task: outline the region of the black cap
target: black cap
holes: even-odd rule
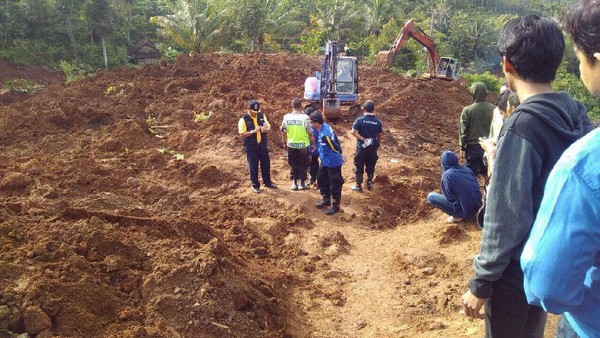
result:
[[[315,108],[311,107],[313,106],[309,106],[305,108],[305,113],[310,116],[312,113],[316,111]]]
[[[256,100],[250,100],[248,104],[249,108],[254,111],[259,111],[260,109],[260,103]]]
[[[323,124],[323,118],[320,112],[316,111],[312,113],[311,113],[309,118],[310,118],[311,121],[316,122],[322,124]]]
[[[375,105],[373,101],[371,100],[367,100],[363,105],[363,109],[368,112],[373,112],[375,108]]]

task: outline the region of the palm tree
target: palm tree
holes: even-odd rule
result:
[[[334,0],[330,1],[324,1],[318,4],[317,10],[318,12],[319,24],[323,27],[329,29],[332,33],[332,39],[340,41],[344,38],[350,36],[352,32],[356,30],[358,25],[361,23],[364,9],[359,6],[355,6],[353,2],[345,0]]]
[[[366,9],[365,16],[366,25],[369,33],[374,34],[377,38],[381,31],[382,26],[389,21],[390,18],[392,18],[394,12],[393,9],[393,4],[391,0],[365,0],[365,5]]]
[[[157,33],[166,39],[171,41],[178,47],[188,50],[193,50],[201,52],[212,51],[218,49],[220,45],[218,41],[222,34],[221,25],[223,17],[225,16],[226,10],[218,11],[214,5],[210,2],[205,2],[197,0],[178,0],[170,8],[174,14],[163,16],[155,16],[150,18],[151,23],[159,26]]]
[[[266,37],[271,36],[277,39],[283,39],[294,33],[298,33],[307,23],[296,19],[299,13],[298,9],[285,4],[284,2],[275,0],[246,0],[241,4],[237,1],[232,1],[230,5],[240,8],[237,20],[237,24],[241,32],[248,38],[250,49],[254,50],[256,45],[259,50],[263,50]]]

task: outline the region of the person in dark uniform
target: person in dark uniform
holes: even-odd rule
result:
[[[254,99],[249,102],[249,109],[238,122],[238,131],[244,142],[244,150],[247,156],[249,166],[250,176],[253,190],[256,194],[261,192],[258,177],[258,168],[260,164],[262,178],[265,186],[272,189],[278,188],[271,180],[270,173],[270,162],[269,153],[267,145],[267,133],[270,131],[271,127],[265,115],[260,110],[260,103]]]
[[[340,211],[341,193],[344,180],[342,176],[342,163],[343,165],[342,150],[339,141],[333,130],[328,124],[324,123],[321,113],[317,112],[313,112],[310,116],[311,125],[319,131],[319,136],[316,142],[321,162],[318,173],[317,181],[322,197],[322,201],[316,204],[315,207],[320,208],[329,207],[325,210],[325,214],[330,215]]]
[[[310,163],[309,167],[310,179],[310,185],[315,189],[317,188],[316,181],[317,183],[317,178],[319,166],[319,154],[316,146],[310,153]],[[319,133],[317,129],[313,126],[311,126],[313,135],[315,142],[317,142],[319,137]],[[305,113],[310,117],[311,114],[317,110],[310,106],[305,109]]]
[[[374,115],[375,105],[373,101],[369,100],[363,104],[364,115],[355,120],[352,127],[352,134],[357,140],[357,145],[354,159],[356,183],[351,189],[355,191],[362,192],[362,183],[365,170],[367,174],[367,181],[366,186],[368,190],[372,189],[372,184],[374,176],[376,163],[378,159],[378,150],[383,132],[381,120]]]

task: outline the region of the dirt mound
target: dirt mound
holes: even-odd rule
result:
[[[59,84],[65,82],[65,77],[63,73],[58,71],[51,71],[39,66],[16,66],[9,62],[0,59],[0,106],[22,101],[27,99],[39,91],[51,85]]]
[[[360,65],[361,99],[374,99],[385,128],[374,192],[342,196],[343,212],[324,222],[311,207],[317,197],[310,191],[294,194],[283,189],[256,195],[249,192],[246,164],[236,125],[249,99],[259,99],[269,120],[277,126],[290,107],[291,99],[302,95],[304,81],[319,66],[319,59],[291,54],[209,55],[181,57],[175,65],[155,64],[139,69],[106,70],[94,77],[53,87],[28,100],[0,107],[0,300],[0,330],[34,333],[27,323],[29,316],[49,317],[52,325],[39,327],[44,335],[99,337],[278,337],[311,335],[309,320],[295,298],[299,290],[319,287],[315,280],[321,271],[328,271],[324,278],[331,281],[344,276],[329,268],[329,263],[352,250],[352,245],[336,230],[308,241],[310,230],[327,222],[377,229],[390,229],[430,214],[423,201],[426,193],[439,185],[439,156],[443,150],[456,148],[455,126],[460,109],[470,101],[467,90],[449,82],[406,79],[391,72]],[[352,122],[342,120],[332,123],[342,142],[347,161],[343,171],[349,184],[352,180],[350,160],[355,142],[348,134]],[[285,181],[287,167],[277,132],[269,136],[274,178]],[[345,299],[338,286],[310,294],[344,306]],[[442,269],[443,255],[406,268],[416,275],[428,268]],[[415,314],[434,311],[426,304]]]

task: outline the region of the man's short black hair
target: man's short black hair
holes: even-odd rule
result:
[[[596,0],[580,0],[577,5],[570,10],[567,16],[566,23],[566,30],[572,38],[575,44],[586,56],[592,66],[596,61],[593,54],[600,52],[600,2]]]
[[[298,109],[302,108],[302,99],[298,98],[295,98],[292,102],[292,106],[294,109]]]
[[[501,30],[497,44],[498,50],[501,57],[505,57],[513,66],[518,76],[523,80],[536,83],[549,83],[553,81],[564,54],[565,44],[562,32],[556,23],[549,19],[535,15],[529,15],[509,21]]]
[[[507,108],[508,98],[511,92],[510,90],[505,90],[499,95],[496,101],[496,105],[502,112],[506,112],[507,110]]]

